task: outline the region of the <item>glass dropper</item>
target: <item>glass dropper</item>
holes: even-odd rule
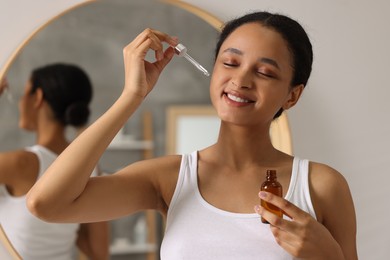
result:
[[[202,66],[193,58],[187,53],[187,49],[183,44],[179,43],[175,48],[175,50],[176,54],[180,57],[184,57],[185,58],[199,70],[205,75],[208,76],[210,76],[209,72]]]

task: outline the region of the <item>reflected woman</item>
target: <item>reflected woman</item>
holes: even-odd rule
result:
[[[81,224],[58,224],[45,222],[32,215],[26,207],[26,194],[36,181],[41,178],[47,168],[69,144],[65,131],[67,126],[82,127],[87,123],[89,116],[89,104],[92,98],[92,86],[86,73],[78,66],[67,64],[58,63],[49,65],[33,70],[30,78],[25,85],[24,93],[19,102],[20,117],[19,122],[19,128],[36,133],[36,144],[19,150],[0,153],[0,222],[11,242],[23,259],[49,260],[58,259],[68,260],[73,259],[75,244],[86,255],[91,259],[108,259],[108,222]],[[1,86],[1,91],[9,87],[5,78]],[[96,167],[90,170],[94,176],[99,175]]]
[[[221,121],[218,139],[215,144],[190,154],[168,156],[137,162],[109,176],[89,178],[90,172],[116,134],[154,88],[160,74],[175,54],[172,48],[163,49],[163,42],[176,47],[178,41],[162,32],[150,29],[143,30],[124,50],[125,84],[122,94],[106,113],[80,135],[59,157],[30,191],[28,195],[28,206],[33,213],[45,220],[71,222],[108,220],[146,209],[155,209],[167,217],[166,231],[161,249],[161,258],[168,260],[191,259],[213,260],[218,259],[312,259],[357,260],[356,241],[356,222],[353,202],[347,182],[339,172],[329,166],[286,154],[274,148],[269,135],[270,124],[282,111],[292,108],[298,101],[310,76],[313,56],[311,43],[302,26],[292,19],[283,15],[261,12],[254,12],[235,19],[224,27],[217,44],[214,67],[210,85],[210,97]],[[283,198],[259,190],[267,169],[277,169],[279,182],[285,187]],[[285,217],[279,217],[259,205],[259,197],[283,210]],[[152,63],[145,60],[148,50],[154,50],[157,61]],[[261,223],[259,215],[266,219],[271,225]]]

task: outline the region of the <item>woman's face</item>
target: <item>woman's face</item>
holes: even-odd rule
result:
[[[32,94],[31,93],[32,85],[30,79],[26,84],[24,90],[23,96],[21,98],[19,102],[19,109],[20,113],[19,120],[19,127],[26,130],[33,131],[36,129],[37,110],[35,109],[36,99],[36,93]]]
[[[280,34],[257,23],[249,23],[239,27],[228,36],[222,45],[216,59],[210,87],[210,94],[212,102],[216,109],[220,118],[224,121],[239,125],[256,125],[263,124],[267,125],[271,123],[275,114],[286,102],[290,97],[290,84],[293,73],[291,55],[285,41]]]

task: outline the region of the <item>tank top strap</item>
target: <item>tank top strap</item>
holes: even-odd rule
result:
[[[306,159],[301,159],[297,157],[294,157],[292,170],[289,188],[285,197],[285,198],[291,202],[295,205],[307,212],[316,219],[316,216],[312,202],[310,194],[309,177],[309,161]]]
[[[38,178],[40,178],[44,173],[44,172],[57,157],[58,155],[48,149],[47,148],[40,145],[32,145],[34,146],[25,147],[25,150],[33,153],[37,156],[39,163],[39,169]]]
[[[174,209],[178,202],[179,198],[182,193],[195,188],[197,179],[196,164],[197,166],[197,151],[195,151],[190,154],[182,154],[181,163],[178,175],[177,183],[170,203],[168,211],[168,217]]]
[[[197,173],[198,155],[198,151],[193,151],[188,157],[188,165],[190,169],[189,171],[190,177],[191,178],[190,181],[191,189],[198,189],[198,186],[197,181],[198,183],[197,177],[198,179]]]

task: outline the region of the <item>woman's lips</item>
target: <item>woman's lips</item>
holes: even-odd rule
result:
[[[238,103],[253,103],[254,101],[241,97],[238,96],[230,93],[225,93],[225,96],[231,101]]]

